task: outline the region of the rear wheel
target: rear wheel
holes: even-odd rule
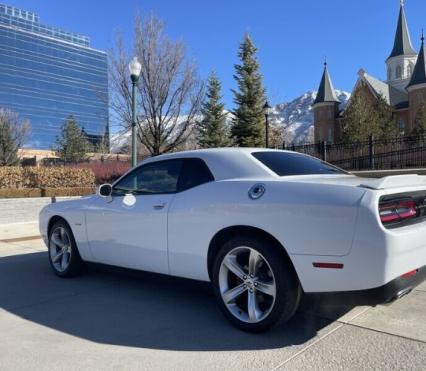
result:
[[[50,230],[48,247],[49,253],[49,260],[55,274],[61,277],[70,277],[80,273],[83,266],[83,263],[78,251],[72,232],[67,223],[63,221],[57,221]]]
[[[256,237],[235,237],[223,246],[217,255],[214,265],[212,274],[214,291],[220,307],[228,319],[236,326],[244,331],[255,332],[263,332],[274,326],[291,318],[294,314],[300,302],[301,292],[300,284],[292,266],[276,246],[272,246],[265,241]]]

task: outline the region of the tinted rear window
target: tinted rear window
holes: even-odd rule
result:
[[[347,174],[344,171],[323,161],[305,155],[289,152],[254,152],[252,155],[275,173],[280,176],[302,175],[317,174]]]

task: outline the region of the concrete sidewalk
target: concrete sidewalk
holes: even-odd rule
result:
[[[52,199],[49,197],[44,197],[40,198],[27,198],[5,199],[0,199],[0,241],[5,241],[37,238],[41,236],[38,228],[38,221],[39,213],[43,207],[51,203]],[[60,202],[80,198],[79,196],[77,197],[57,197],[55,202]]]
[[[16,223],[0,224],[0,241],[7,242],[13,242],[13,240],[18,240],[33,239],[40,238],[40,234],[38,226],[38,221],[32,221],[28,222],[20,222]]]

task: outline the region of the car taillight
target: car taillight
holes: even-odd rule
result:
[[[411,200],[397,200],[394,201],[383,203],[379,205],[379,210],[380,218],[383,224],[398,222],[417,217],[417,207],[415,202]]]

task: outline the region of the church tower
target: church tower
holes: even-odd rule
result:
[[[400,90],[404,90],[409,82],[412,75],[417,58],[417,55],[414,49],[413,49],[407,24],[404,8],[404,0],[400,0],[400,10],[393,48],[390,55],[386,61],[387,67],[387,83],[392,86]]]
[[[415,119],[417,112],[421,105],[426,102],[426,58],[424,46],[424,37],[422,33],[421,46],[416,64],[412,75],[407,88],[409,99],[409,103],[410,127],[408,132],[412,131],[414,124]]]
[[[325,61],[324,65],[324,69],[317,95],[313,105],[314,115],[314,138],[315,142],[326,141],[333,144],[338,136],[336,121],[338,113],[339,101],[336,96],[334,88],[328,72],[327,64]]]

